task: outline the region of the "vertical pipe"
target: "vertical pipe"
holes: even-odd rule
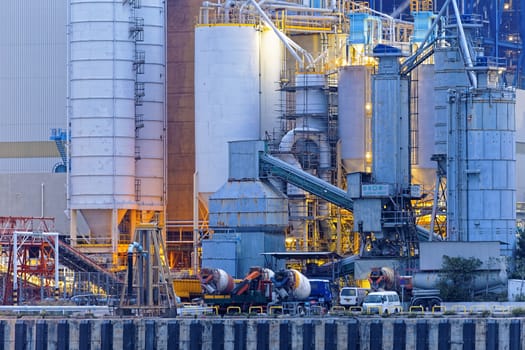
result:
[[[153,275],[152,266],[154,262],[154,252],[152,255],[152,250],[151,248],[152,242],[151,238],[154,231],[155,230],[149,229],[144,231],[145,236],[146,246],[144,247],[146,255],[145,254],[146,264],[145,288],[146,290],[146,305],[151,306],[153,305]]]
[[[59,293],[59,237],[58,233],[54,233],[54,245],[55,253],[54,251],[55,269],[55,299],[58,299]],[[65,283],[64,285],[64,291],[65,289]]]
[[[18,276],[17,278],[18,270],[18,264],[17,253],[18,249],[17,244],[17,233],[16,230],[13,234],[13,259],[12,257],[13,263],[13,304],[18,304]]]
[[[44,215],[44,184],[42,181],[41,186],[41,211],[40,215],[43,219]]]
[[[127,261],[128,266],[127,277],[127,291],[128,299],[130,299],[132,295],[133,291],[133,254],[132,252],[128,252]]]
[[[342,160],[341,151],[341,140],[338,140],[336,146],[337,171],[336,173],[337,181],[337,187],[342,188],[342,169],[341,158]],[[341,232],[342,228],[341,219],[341,209],[338,205],[337,209],[336,240],[336,252],[341,255],[342,251],[341,242]]]
[[[198,173],[199,172],[195,171],[193,177],[193,182],[194,186],[193,187],[193,260],[192,258],[194,275],[198,275],[198,241],[199,237],[198,233],[199,229],[198,225],[199,219],[199,211],[198,188]]]
[[[496,4],[495,15],[496,24],[495,22],[495,57],[499,59],[499,26],[501,21],[500,20],[500,0],[495,0]]]
[[[461,15],[457,5],[456,0],[451,0],[455,14],[457,18],[457,24],[459,35],[459,42],[460,46],[467,68],[472,68],[473,66],[472,60],[469,48],[466,40],[466,36],[464,32],[463,25],[461,19]],[[473,88],[477,88],[477,79],[473,71],[469,69],[468,74],[471,85]]]

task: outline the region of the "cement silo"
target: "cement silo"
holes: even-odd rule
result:
[[[267,130],[263,130],[263,126],[274,129],[271,124],[278,120],[276,116],[278,81],[274,79],[280,75],[280,61],[271,65],[264,59],[269,58],[274,59],[280,57],[280,52],[269,52],[276,48],[274,40],[262,40],[265,35],[274,35],[272,31],[265,30],[261,31],[259,26],[248,24],[207,24],[196,27],[195,38],[195,135],[197,183],[199,195],[206,203],[210,194],[218,190],[228,180],[228,142],[238,140],[256,140],[264,137]],[[267,41],[272,42],[271,48],[263,46]],[[275,94],[275,98],[271,98],[270,94]],[[269,93],[269,98],[264,98]]]
[[[76,239],[80,213],[89,228],[89,237],[93,243],[111,244],[111,251],[116,251],[120,233],[118,226],[129,210],[158,211],[163,210],[164,152],[164,63],[164,4],[160,1],[90,1],[72,0],[70,6],[70,24],[69,91],[71,139],[70,155],[71,159],[70,188],[71,230],[72,238]],[[134,220],[149,221],[151,217],[131,215],[129,230],[133,231]]]
[[[387,46],[378,46],[374,52],[380,59],[378,71],[373,77],[372,86],[372,96],[374,101],[372,134],[373,144],[373,174],[375,183],[389,185],[394,194],[398,194],[410,184],[409,135],[408,104],[409,100],[408,91],[408,78],[398,75],[399,67],[399,59],[402,55],[400,50]]]
[[[144,96],[140,96],[140,101],[136,107],[135,125],[136,133],[135,153],[136,163],[136,170],[137,199],[141,210],[149,210],[158,211],[163,210],[165,199],[164,186],[166,133],[165,102],[166,61],[165,56],[165,8],[164,1],[158,0],[140,0],[140,8],[135,10],[136,18],[144,20],[144,33],[143,40],[136,40],[134,65],[138,87],[143,88]]]
[[[432,160],[432,156],[435,152],[434,134],[434,130],[433,126],[434,122],[434,64],[422,64],[412,71],[410,101],[411,105],[410,114],[410,128],[411,138],[410,142],[411,152],[410,156],[411,160],[411,173],[412,179],[411,183],[423,186],[423,190],[429,194],[434,187],[436,180],[436,163]]]
[[[511,88],[505,88],[500,81],[501,76],[497,65],[493,65],[488,61],[478,61],[474,69],[477,79],[477,86],[468,90],[454,90],[449,92],[449,119],[447,183],[447,219],[449,239],[460,241],[500,241],[502,254],[510,257],[515,247],[516,234],[516,168],[515,133],[516,127],[515,114],[515,91]]]
[[[339,117],[338,130],[338,135],[341,142],[341,156],[343,167],[347,173],[356,172],[371,172],[371,124],[372,108],[370,84],[372,68],[367,66],[347,66],[339,69],[338,94],[338,113]]]

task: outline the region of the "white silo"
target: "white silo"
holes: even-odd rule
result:
[[[269,31],[261,31],[258,26],[245,24],[217,24],[196,26],[195,35],[195,150],[198,191],[202,199],[207,201],[208,196],[216,191],[228,180],[228,142],[239,140],[257,140],[264,136],[265,132],[262,128],[263,120],[272,121],[277,118],[274,106],[275,98],[264,99],[265,94],[276,94],[279,82],[274,80],[280,70],[280,64],[276,64],[271,67],[264,63],[265,70],[261,69],[262,59],[270,53],[263,45],[266,41],[260,39],[262,35],[275,35]],[[263,110],[267,111],[264,119],[261,114]]]
[[[143,84],[144,94],[136,108],[136,142],[135,146],[136,154],[136,171],[137,199],[141,210],[153,210],[158,211],[163,209],[164,201],[165,137],[165,82],[166,78],[165,59],[165,28],[164,24],[165,12],[165,0],[141,0],[139,8],[135,9],[135,14],[138,18],[143,19],[144,27],[143,40],[136,40],[135,63],[135,71],[138,84]]]
[[[136,208],[135,175],[135,74],[132,68],[135,50],[135,44],[130,35],[131,6],[119,0],[91,1],[78,0],[70,0],[70,58],[69,62],[70,78],[69,94],[71,135],[70,207],[72,211],[72,236],[76,234],[75,222],[79,211],[85,219],[93,237],[100,243],[109,243],[109,239],[115,236],[118,222],[126,209]]]
[[[343,167],[347,173],[371,171],[371,121],[372,109],[370,85],[372,68],[365,66],[346,66],[339,69],[338,94],[338,135],[341,142],[341,156]]]

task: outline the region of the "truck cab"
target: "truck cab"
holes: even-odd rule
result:
[[[309,279],[311,288],[311,292],[309,298],[310,304],[313,305],[317,304],[328,309],[331,308],[333,302],[333,298],[330,281],[326,279]]]

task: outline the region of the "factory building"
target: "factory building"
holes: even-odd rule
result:
[[[354,216],[382,206],[374,194],[359,193],[354,214],[281,178],[260,179],[255,166],[245,173],[231,172],[231,152],[244,160],[231,141],[265,140],[265,148],[253,147],[291,166],[345,190],[374,184],[385,185],[378,194],[402,198],[400,190],[412,190],[411,204],[397,206],[413,210],[417,224],[438,237],[460,241],[500,240],[511,244],[516,220],[525,217],[525,181],[518,175],[525,171],[525,106],[521,105],[523,91],[503,88],[520,86],[522,79],[514,45],[498,44],[520,34],[514,22],[520,6],[514,3],[502,9],[502,18],[509,18],[506,39],[488,42],[492,55],[509,58],[515,64],[504,71],[465,70],[459,46],[444,44],[417,66],[406,65],[395,68],[411,70],[399,78],[387,66],[392,62],[373,51],[378,44],[398,48],[400,58],[413,54],[424,43],[440,4],[420,0],[396,18],[359,2],[314,1],[266,2],[262,7],[255,1],[241,2],[163,1],[159,0],[97,1],[72,0],[35,6],[24,0],[6,6],[3,26],[15,35],[1,38],[5,63],[0,66],[1,164],[0,182],[2,186],[1,216],[55,217],[56,230],[69,235],[72,244],[98,255],[104,265],[118,265],[137,223],[156,222],[164,228],[170,267],[184,269],[197,266],[199,256],[212,262],[213,252],[230,245],[232,228],[260,240],[265,250],[330,250],[345,254],[358,253],[367,243],[366,238],[390,240],[389,234],[409,240],[393,228],[385,237],[363,233],[377,231],[377,227],[360,227]],[[238,187],[244,178],[255,181],[246,203],[263,198],[275,211],[260,221],[265,211],[251,211],[253,227],[234,228],[223,220],[222,207],[241,213],[242,206],[223,188],[244,195]],[[478,94],[467,94],[471,76],[476,75]],[[472,124],[449,124],[451,110],[461,121],[473,119]],[[239,247],[253,255],[260,253],[244,241]],[[497,115],[497,124],[489,124],[488,116]],[[211,234],[217,234],[215,241],[201,242]],[[450,212],[446,219],[439,215],[444,207]],[[490,77],[502,73],[498,83]],[[492,89],[502,92],[497,99]]]

